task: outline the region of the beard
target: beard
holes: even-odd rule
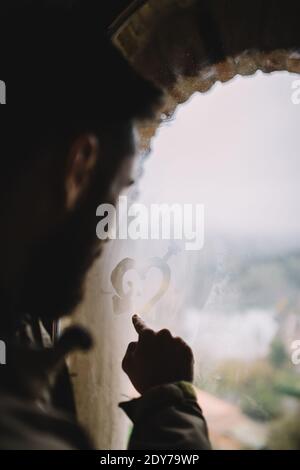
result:
[[[84,293],[85,277],[99,255],[104,242],[97,239],[96,228],[98,221],[96,214],[96,208],[102,203],[115,204],[117,195],[114,189],[114,183],[118,176],[122,162],[127,158],[135,153],[133,129],[132,124],[113,127],[102,133],[102,151],[106,158],[99,161],[87,193],[76,208],[62,217],[38,242],[33,242],[28,248],[27,263],[17,277],[16,283],[8,289],[8,293],[3,293],[3,298],[7,298],[7,309],[10,317],[19,320],[26,315],[49,322],[71,314],[83,299]],[[65,205],[64,194],[60,194],[57,203],[59,215],[61,206]]]
[[[88,272],[96,259],[100,255],[103,242],[99,241],[96,235],[96,203],[89,207],[85,206],[73,212],[61,226],[56,229],[37,245],[32,248],[31,261],[26,270],[18,296],[18,302],[17,311],[28,314],[33,318],[40,318],[45,321],[52,321],[72,313],[83,299],[85,279]]]

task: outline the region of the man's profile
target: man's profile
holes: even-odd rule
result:
[[[90,333],[76,326],[65,331],[55,346],[45,348],[44,335],[50,333],[55,320],[71,314],[84,297],[84,280],[95,259],[101,254],[101,245],[96,235],[96,207],[102,203],[115,203],[120,192],[131,183],[131,172],[136,150],[136,123],[153,116],[162,98],[162,93],[154,85],[139,77],[99,31],[96,18],[74,18],[70,20],[38,17],[14,17],[14,28],[9,30],[11,38],[16,30],[23,41],[12,40],[13,61],[19,70],[27,69],[21,84],[16,80],[12,82],[10,94],[18,105],[1,117],[0,129],[1,175],[0,290],[1,300],[0,337],[7,343],[7,366],[0,369],[0,449],[86,449],[94,446],[84,430],[76,423],[75,410],[65,410],[59,396],[70,387],[66,375],[58,377],[58,371],[64,370],[64,356],[75,349],[88,350],[93,342]],[[123,362],[123,368],[142,397],[137,401],[121,405],[135,423],[130,448],[210,448],[205,422],[189,384],[193,378],[193,356],[189,347],[179,338],[173,338],[167,330],[156,333],[148,328],[135,316],[133,322],[139,341],[130,344]],[[7,56],[5,64],[10,71],[16,70]],[[147,428],[143,426],[144,420],[151,421]],[[138,408],[141,420],[136,419]]]

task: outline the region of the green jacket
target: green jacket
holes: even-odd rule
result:
[[[175,383],[153,388],[142,397],[120,405],[132,420],[134,425],[129,444],[129,450],[203,450],[210,449],[207,427],[191,385],[186,383]],[[93,449],[93,445],[84,430],[77,424],[75,419],[68,416],[50,405],[42,407],[24,399],[0,391],[0,450],[26,450],[30,449],[43,450],[48,449],[52,450]]]
[[[25,347],[14,362],[12,355],[6,366],[0,366],[0,450],[24,449],[93,449],[93,444],[84,430],[77,422],[73,393],[66,366],[56,378],[56,385],[53,389],[51,381],[44,369],[43,354],[45,350],[40,338],[36,340],[34,333],[37,329],[25,324],[24,334],[33,345],[39,345],[41,349]],[[134,423],[129,445],[130,450],[140,449],[145,450],[163,449],[190,450],[210,449],[207,427],[201,410],[198,405],[192,385],[186,381],[153,388],[139,398],[120,405]]]
[[[125,411],[134,424],[133,430],[130,438],[129,447],[130,450],[160,450],[164,450],[168,449],[175,450],[208,450],[211,448],[209,440],[207,426],[201,410],[197,402],[195,393],[191,384],[184,382],[170,384],[151,389],[143,397],[127,402],[120,404],[121,408]]]

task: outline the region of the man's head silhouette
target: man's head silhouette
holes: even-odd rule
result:
[[[8,41],[15,51],[14,59],[6,58],[6,65],[9,72],[9,96],[5,116],[1,116],[0,145],[2,169],[0,179],[1,189],[0,280],[3,310],[1,322],[11,329],[24,314],[51,320],[70,313],[81,299],[84,278],[100,249],[96,234],[96,207],[103,202],[115,202],[120,191],[130,183],[132,158],[136,151],[135,124],[138,120],[149,117],[160,100],[161,94],[155,87],[138,76],[109,42],[98,33],[95,20],[86,25],[74,20],[66,22],[56,18],[55,24],[48,19],[30,20],[15,21],[20,36],[20,28],[26,28],[24,45],[14,41],[12,29],[7,32]]]

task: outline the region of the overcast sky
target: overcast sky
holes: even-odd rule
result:
[[[194,203],[204,203],[206,208],[206,229],[239,237],[246,235],[267,239],[278,240],[288,244],[300,240],[300,191],[299,187],[300,175],[299,140],[300,106],[291,103],[292,82],[299,77],[286,73],[266,75],[259,72],[253,77],[246,78],[238,77],[226,84],[218,84],[207,94],[196,94],[185,104],[179,107],[174,120],[160,129],[153,143],[153,151],[145,166],[145,173],[140,185],[142,189],[139,201],[147,203],[159,202]]]

